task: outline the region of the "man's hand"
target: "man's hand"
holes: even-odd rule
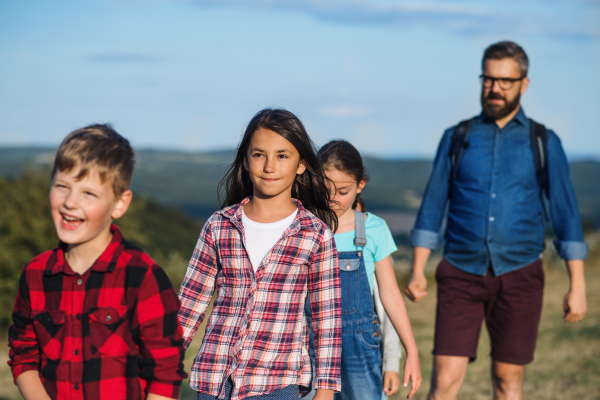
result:
[[[563,319],[569,323],[575,323],[581,320],[584,316],[587,310],[586,293],[586,289],[584,273],[584,264],[583,260],[567,260],[567,268],[570,279],[570,289],[565,296],[563,302]]]
[[[398,373],[393,371],[385,371],[383,379],[383,389],[386,395],[389,396],[397,392],[399,388],[400,382],[400,378]]]
[[[427,289],[427,280],[424,274],[420,272],[413,271],[408,282],[404,290],[405,295],[413,302],[418,302],[425,298],[427,294],[426,287]]]
[[[585,290],[581,290],[575,291],[570,290],[565,296],[563,302],[563,318],[566,322],[571,323],[575,323],[581,320],[584,316],[587,310],[587,304]]]
[[[430,254],[431,250],[427,248],[417,246],[413,248],[413,258],[411,268],[411,276],[404,290],[405,295],[413,302],[418,302],[424,298],[427,294],[426,287],[427,289],[427,280],[424,273],[425,267]]]

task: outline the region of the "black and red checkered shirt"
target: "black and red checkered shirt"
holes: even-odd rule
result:
[[[114,224],[111,228],[113,235],[111,243],[88,271],[82,275],[74,273],[64,257],[63,245],[37,256],[23,270],[13,314],[14,323],[9,330],[10,364],[15,381],[20,374],[29,370],[39,371],[42,382],[51,399],[140,399],[151,393],[173,398],[178,398],[181,381],[186,375],[183,371],[183,348],[182,331],[176,318],[180,303],[165,272],[146,254],[123,239],[121,232]]]

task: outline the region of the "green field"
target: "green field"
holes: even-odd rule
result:
[[[590,245],[590,257],[587,263],[588,301],[589,313],[583,321],[575,325],[562,323],[560,306],[568,284],[568,278],[564,267],[551,249],[546,252],[547,285],[536,359],[526,370],[525,399],[549,399],[570,397],[580,399],[600,399],[600,257],[600,233],[593,233],[589,228],[600,221],[600,162],[578,162],[571,164],[573,181],[577,191],[582,214],[587,217],[588,234],[586,239]],[[127,238],[148,252],[166,271],[177,289],[180,284],[203,221],[189,215],[204,216],[216,205],[215,188],[229,152],[201,154],[140,151],[133,184],[136,195],[128,214],[117,222]],[[48,162],[52,160],[53,152],[46,149],[0,149],[0,282],[0,335],[6,344],[6,331],[21,269],[26,262],[39,253],[56,245],[57,241],[49,214],[47,197],[49,189]],[[374,209],[408,211],[417,209],[431,162],[420,160],[397,161],[366,159],[372,178],[365,200]],[[419,347],[424,381],[422,389],[417,393],[416,399],[425,399],[429,385],[435,304],[435,288],[431,281],[428,298],[418,304],[408,303],[408,309]],[[470,366],[460,397],[468,399],[491,398],[489,371],[489,345],[486,332],[483,328],[477,361]],[[8,348],[0,345],[0,399],[15,399],[19,396],[6,363]],[[410,251],[399,241],[399,250],[395,255],[398,282],[402,287],[407,276]],[[201,339],[199,334],[187,355],[186,364],[188,371]],[[181,398],[194,399],[196,394],[185,383]],[[427,271],[432,274],[436,261],[433,256]],[[391,400],[404,398],[407,391],[403,390]],[[23,171],[23,164],[31,166]]]

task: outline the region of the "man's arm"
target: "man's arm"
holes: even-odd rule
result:
[[[584,316],[587,310],[586,291],[584,272],[584,265],[583,260],[567,260],[567,267],[570,279],[570,288],[564,298],[563,305],[563,317],[566,322],[573,323],[580,321]]]
[[[570,179],[568,162],[559,138],[553,131],[548,130],[548,185],[547,192],[550,208],[550,214],[556,237],[554,244],[558,253],[566,262],[570,280],[570,286],[563,303],[563,317],[566,322],[574,323],[582,319],[587,311],[583,260],[587,257],[588,247],[584,240],[580,214],[574,189]]]
[[[424,273],[425,267],[431,252],[430,248],[420,247],[413,247],[413,259],[411,267],[411,275],[404,290],[405,295],[413,302],[420,302],[427,294],[426,287],[427,289],[427,280]]]
[[[410,240],[413,248],[413,259],[410,278],[404,292],[411,301],[418,302],[426,296],[427,281],[424,274],[424,270],[431,251],[437,247],[439,239],[439,233],[450,191],[450,179],[451,172],[450,151],[453,128],[446,131],[439,144],[433,167],[412,232]]]

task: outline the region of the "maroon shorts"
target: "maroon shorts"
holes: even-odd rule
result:
[[[544,273],[541,260],[536,261],[526,267],[495,277],[489,269],[486,276],[469,274],[453,266],[444,258],[437,268],[436,277],[438,298],[437,302],[435,336],[433,355],[440,355],[469,357],[471,361],[475,360],[480,329],[484,318],[490,338],[492,359],[501,362],[520,365],[529,364],[533,359],[542,305],[544,282]]]

